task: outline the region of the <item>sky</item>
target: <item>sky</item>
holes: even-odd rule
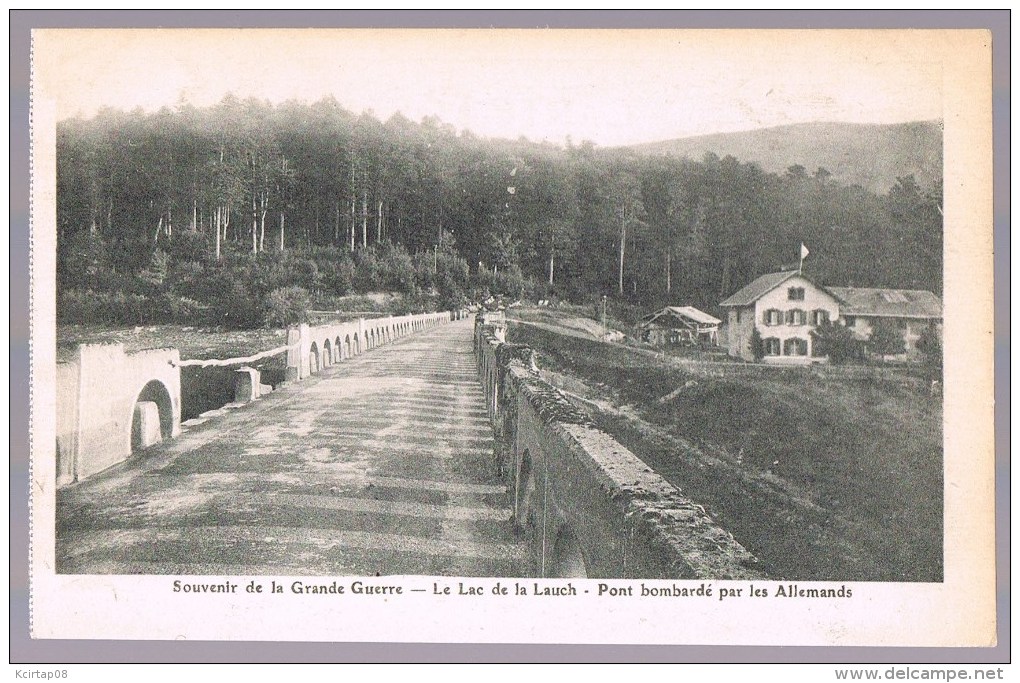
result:
[[[942,118],[942,66],[932,49],[933,33],[922,31],[475,30],[53,29],[35,32],[33,42],[33,97],[54,100],[58,119],[94,115],[102,106],[153,111],[185,101],[198,107],[216,104],[228,91],[241,98],[255,97],[277,103],[292,99],[311,103],[330,95],[351,112],[371,111],[383,121],[398,111],[416,122],[429,115],[480,136],[528,139],[563,144],[567,138],[610,146],[811,121],[891,123]]]

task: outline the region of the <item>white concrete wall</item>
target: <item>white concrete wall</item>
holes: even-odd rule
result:
[[[144,388],[152,382],[156,382],[160,393],[165,392],[166,399],[160,407],[161,422],[165,424],[165,439],[180,434],[181,400],[179,354],[178,350],[164,349],[125,354],[122,344],[108,345],[83,345],[78,348],[75,359],[58,368],[57,420],[58,426],[58,484],[65,484],[83,479],[124,460],[131,455],[132,424],[136,405]]]
[[[57,485],[62,486],[75,481],[74,466],[78,440],[77,430],[79,383],[79,364],[76,362],[58,363],[56,370],[56,428],[57,460],[56,467]]]

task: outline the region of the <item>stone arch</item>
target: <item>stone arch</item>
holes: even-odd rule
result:
[[[559,530],[548,562],[545,576],[551,578],[588,578],[587,566],[579,538],[568,525],[564,524]]]
[[[345,358],[343,345],[338,334],[334,341],[334,362],[338,362]]]
[[[167,440],[173,436],[174,416],[173,402],[169,388],[160,380],[151,380],[140,389],[135,400],[131,405],[131,414],[128,421],[130,428],[128,435],[130,453],[145,447],[143,429],[143,420],[139,419],[138,404],[151,403],[155,404],[158,414],[159,429],[161,440]]]
[[[344,349],[345,347],[345,356],[349,359],[352,355],[352,345],[350,333],[345,336]]]
[[[515,479],[514,492],[514,521],[518,529],[523,529],[534,524],[531,507],[533,495],[536,488],[534,478],[532,458],[529,449],[525,449],[521,459]]]
[[[333,363],[333,352],[330,340],[327,338],[323,343],[322,365],[324,369]]]
[[[318,348],[316,343],[312,341],[309,354],[309,374],[316,374],[320,369],[320,357]]]
[[[360,354],[362,349],[361,348],[361,344],[358,333],[355,333],[353,338],[354,350],[354,354]]]

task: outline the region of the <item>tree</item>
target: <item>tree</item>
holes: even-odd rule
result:
[[[884,361],[886,356],[905,353],[905,342],[902,332],[893,321],[885,319],[877,319],[874,324],[871,335],[868,341],[868,347],[871,352],[880,355]]]
[[[814,356],[827,356],[832,364],[839,364],[862,360],[861,342],[856,337],[853,332],[843,325],[832,321],[828,321],[818,325],[811,333]]]
[[[757,328],[753,328],[749,343],[749,349],[755,361],[760,362],[764,359],[765,353],[765,347],[763,338]]]

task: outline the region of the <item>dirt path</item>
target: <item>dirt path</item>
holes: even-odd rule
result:
[[[495,479],[492,466],[492,438],[471,351],[471,322],[460,321],[403,339],[327,369],[319,375],[186,432],[181,437],[58,494],[56,559],[59,573],[381,575],[392,574],[508,576],[529,574],[523,546],[512,537],[506,487]]]

